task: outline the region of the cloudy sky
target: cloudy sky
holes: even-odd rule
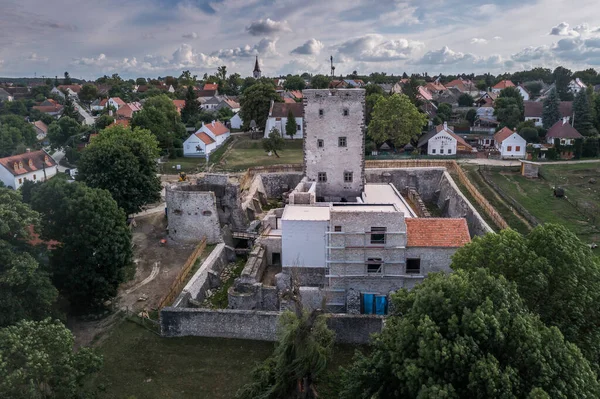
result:
[[[333,55],[337,73],[386,71],[394,74],[426,71],[430,73],[483,72],[501,73],[539,66],[553,67],[561,65],[576,69],[600,66],[600,17],[597,0],[352,0],[103,0],[99,1],[83,0],[0,0],[0,76],[55,76],[69,70],[71,76],[89,79],[116,72],[125,77],[179,75],[185,68],[201,76],[204,72],[213,73],[218,65],[227,65],[228,71],[251,75],[255,55],[259,56],[263,73],[270,76],[292,73],[329,73],[329,56]]]

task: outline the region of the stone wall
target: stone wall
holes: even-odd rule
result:
[[[241,195],[240,186],[235,177],[225,174],[205,174],[202,178],[198,179],[197,184],[198,189],[202,191],[207,191],[214,192],[216,200],[216,206],[218,213],[220,223],[229,225],[234,230],[244,230],[248,227],[249,221],[247,216],[243,209]]]
[[[234,310],[186,309],[167,307],[161,310],[160,314],[161,334],[165,337],[197,336],[230,338],[269,341],[276,341],[278,322],[281,312],[261,311]],[[381,316],[365,315],[328,314],[327,324],[336,333],[336,343],[363,344],[369,343],[372,334],[381,332],[384,320]]]
[[[217,201],[213,192],[208,192],[195,185],[183,183],[166,186],[166,201],[168,222],[169,236],[173,240],[181,242],[197,242],[205,235],[207,239],[207,243],[213,244],[221,241],[221,231],[218,213],[216,205]]]
[[[264,173],[259,175],[266,194],[269,199],[274,198],[281,198],[284,193],[289,191],[296,187],[303,177],[303,172],[284,172],[282,173]]]

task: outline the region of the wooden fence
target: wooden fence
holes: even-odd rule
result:
[[[182,269],[176,278],[173,282],[168,292],[161,300],[158,306],[159,310],[171,303],[172,303],[179,294],[185,285],[186,279],[189,273],[196,261],[205,249],[206,245],[206,237],[203,237],[192,253],[188,258]]]

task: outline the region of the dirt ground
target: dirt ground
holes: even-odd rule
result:
[[[174,280],[197,244],[178,244],[168,239],[166,244],[160,244],[160,239],[166,239],[167,220],[163,211],[150,214],[140,217],[136,217],[136,226],[133,230],[134,260],[136,267],[136,272],[133,279],[121,285],[119,289],[118,296],[114,301],[114,310],[127,309],[136,314],[145,309],[150,311],[156,308],[164,295],[166,295]],[[85,321],[70,319],[67,324],[75,336],[76,346],[88,345],[109,329],[120,316],[116,312],[98,321]],[[201,254],[201,259],[206,257],[207,253]]]

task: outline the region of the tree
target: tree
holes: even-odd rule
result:
[[[596,122],[595,122],[597,130],[599,130],[600,132],[600,95],[595,95],[594,97],[593,106],[595,113],[594,111],[596,118]]]
[[[305,89],[306,84],[304,80],[304,79],[297,75],[295,75],[287,78],[283,86],[285,90],[296,90],[300,91]]]
[[[190,71],[185,69],[179,77],[179,84],[182,86],[195,86],[197,82],[197,75],[192,75]]]
[[[575,96],[573,104],[574,120],[573,118],[574,128],[584,136],[595,136],[598,132],[594,125],[594,121],[592,117],[592,108],[586,90],[580,90]]]
[[[549,94],[547,98],[543,101],[543,116],[542,114],[543,128],[548,129],[560,120],[559,104],[559,100],[557,92],[555,89],[552,89]]]
[[[48,128],[48,138],[53,149],[60,148],[72,145],[81,131],[81,127],[77,121],[67,116],[64,116],[58,120],[52,123]]]
[[[598,397],[600,387],[589,364],[575,345],[566,341],[557,329],[547,327],[537,317],[527,310],[515,287],[503,277],[496,278],[485,270],[467,271],[459,270],[451,274],[429,274],[428,278],[410,291],[403,289],[392,296],[395,314],[387,319],[382,332],[374,341],[372,350],[368,356],[357,354],[353,365],[342,373],[340,398],[548,398]]]
[[[319,74],[314,76],[313,76],[310,83],[310,87],[313,89],[325,89],[329,87],[330,79],[329,77],[324,75]]]
[[[40,320],[50,315],[58,293],[55,287],[51,283],[48,273],[41,268],[32,254],[36,254],[28,243],[31,238],[30,227],[39,223],[39,215],[28,206],[22,202],[20,193],[6,188],[0,188],[0,327],[10,325],[22,319],[31,319]]]
[[[104,129],[116,121],[114,117],[107,114],[104,114],[100,116],[95,120],[95,125],[96,131],[99,131]]]
[[[139,78],[136,78],[135,83],[137,85],[146,85],[147,83],[147,82],[146,78],[141,77],[137,77]]]
[[[102,364],[102,358],[87,348],[81,348],[76,353],[73,349],[74,339],[72,333],[60,322],[47,319],[43,321],[22,321],[15,325],[0,329],[0,397],[16,399],[45,398],[73,399],[82,397],[84,378],[89,375],[99,370]]]
[[[23,118],[16,115],[2,115],[0,118],[0,157],[4,157],[9,156],[16,152],[18,147],[24,145],[30,147],[35,146],[37,143],[36,133],[32,125],[26,122]]]
[[[142,110],[135,113],[130,124],[133,128],[137,127],[150,130],[158,139],[159,145],[162,149],[169,149],[173,147],[173,141],[175,138],[180,139],[184,139],[186,135],[185,125],[181,124],[181,118],[175,106],[172,101],[168,96],[163,94],[147,99]]]
[[[525,139],[528,143],[537,143],[539,139],[538,131],[536,128],[532,127],[526,127],[518,131],[519,135]]]
[[[455,270],[470,270],[485,268],[495,275],[501,275],[516,284],[518,292],[529,309],[540,316],[541,320],[548,325],[558,327],[567,340],[576,344],[597,369],[600,358],[600,279],[600,266],[589,248],[567,229],[561,225],[545,224],[537,227],[525,237],[512,230],[504,230],[499,233],[475,238],[473,242],[458,250],[454,255],[451,267]]]
[[[79,115],[75,107],[72,99],[69,95],[65,95],[65,103],[63,108],[63,112],[61,118],[67,117],[71,118],[75,120],[78,120]]]
[[[217,111],[216,116],[218,120],[225,122],[229,121],[235,114],[231,108],[224,106]]]
[[[59,242],[49,255],[53,283],[70,302],[71,308],[76,312],[93,311],[102,308],[105,301],[116,296],[118,286],[132,273],[132,262],[131,233],[126,224],[125,214],[106,190],[91,188],[80,182],[70,182],[60,179],[51,179],[33,190],[32,195],[32,208],[42,214],[42,238]]]
[[[84,84],[81,89],[78,95],[79,99],[84,102],[91,102],[95,100],[98,96],[98,91],[96,86],[92,84]]]
[[[269,133],[268,138],[264,138],[262,141],[263,147],[266,152],[273,152],[278,159],[279,157],[277,151],[283,150],[285,142],[281,135],[279,131],[276,127],[273,127]]]
[[[193,117],[199,113],[199,104],[197,100],[196,94],[192,85],[188,85],[187,92],[186,90],[185,104],[181,112],[181,118],[182,122],[187,123],[194,118]]]
[[[465,118],[465,119],[469,121],[470,125],[473,126],[477,117],[477,112],[474,108],[470,108],[467,112]]]
[[[514,98],[517,105],[519,109],[521,114],[520,119],[523,119],[524,113],[524,101],[522,96],[519,90],[515,87],[508,87],[500,91],[498,98]]]
[[[291,109],[290,109],[287,116],[286,126],[285,127],[286,131],[286,135],[290,136],[292,140],[295,134],[296,134],[297,130],[296,120],[293,113]]]
[[[377,102],[374,107],[371,121],[368,127],[368,135],[378,144],[391,140],[395,146],[402,146],[417,138],[427,121],[426,116],[420,112],[410,101],[408,97],[402,94],[395,94],[389,97],[381,97]]]
[[[364,87],[365,91],[365,96],[367,97],[373,94],[384,95],[388,94],[389,93],[385,93],[382,87],[378,85],[374,84],[369,84]]]
[[[440,103],[437,110],[437,116],[443,121],[441,122],[446,122],[451,119],[452,115],[452,108],[451,104],[445,103]]]
[[[380,100],[378,99],[383,98],[383,95],[379,93],[374,92],[374,93],[366,95],[366,101],[365,99],[366,105],[366,122],[367,126],[368,126],[372,118],[373,108],[374,110],[375,104]]]
[[[495,102],[494,113],[501,127],[505,126],[513,129],[519,124],[522,119],[522,112],[519,107],[518,103],[516,99],[512,97],[498,97]]]
[[[143,206],[160,200],[161,183],[157,175],[156,160],[159,156],[158,142],[149,130],[137,128],[133,130],[117,125],[102,131],[84,151],[78,163],[78,169],[77,180],[86,183],[89,187],[109,190],[114,199],[127,215],[133,214],[141,211]]]
[[[530,82],[526,84],[525,83],[525,87],[529,92],[533,98],[538,97],[543,87],[542,83],[535,81],[534,82]]]
[[[474,99],[471,95],[467,93],[464,93],[459,96],[458,101],[458,105],[461,107],[472,107],[474,103]]]
[[[569,84],[572,78],[572,71],[561,66],[558,66],[553,72],[553,76],[555,83],[556,91],[560,101],[569,101],[573,100],[573,95],[569,88]]]
[[[274,86],[262,83],[258,83],[251,86],[244,91],[241,98],[240,103],[241,108],[240,112],[240,116],[244,123],[246,130],[253,119],[260,130],[265,127],[269,112],[271,101],[281,101],[280,98],[275,91]]]
[[[63,86],[64,85],[71,85],[72,83],[70,76],[68,72],[64,72]]]

